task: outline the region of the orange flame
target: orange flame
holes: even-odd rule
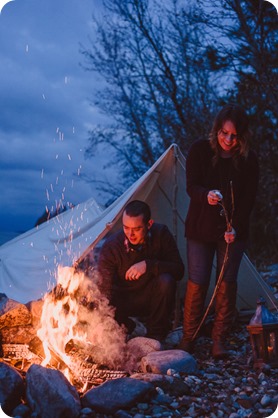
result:
[[[78,341],[86,347],[86,351],[88,355],[92,354],[97,363],[105,364],[110,367],[117,368],[122,367],[126,350],[126,336],[124,331],[114,319],[114,310],[109,304],[107,299],[101,294],[96,284],[97,277],[89,278],[82,272],[76,272],[74,268],[70,267],[63,267],[59,266],[57,274],[57,286],[53,291],[45,295],[41,318],[41,326],[37,333],[44,346],[45,358],[42,364],[45,366],[51,362],[51,352],[56,353],[71,370],[76,369],[71,356],[67,354],[65,350],[67,343],[71,340]],[[90,303],[83,304],[84,300]]]

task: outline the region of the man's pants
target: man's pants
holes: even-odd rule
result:
[[[151,278],[143,287],[126,289],[123,291],[119,291],[113,298],[112,303],[116,308],[115,319],[121,324],[123,324],[127,327],[128,333],[132,332],[135,324],[127,317],[138,317],[146,320],[147,332],[147,336],[162,340],[166,336],[171,326],[171,318],[175,299],[176,281],[169,273],[163,273]]]

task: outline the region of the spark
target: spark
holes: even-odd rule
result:
[[[42,169],[41,172],[41,178],[45,177],[44,176],[44,169]]]
[[[26,47],[25,50],[27,54],[29,51],[29,46],[30,45],[26,44]]]
[[[59,155],[57,153],[56,156],[56,160],[57,160]]]
[[[71,157],[69,153],[68,155],[68,159],[71,160]]]
[[[44,94],[42,94],[43,99],[45,100],[46,99]]]

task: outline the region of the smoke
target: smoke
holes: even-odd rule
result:
[[[71,355],[78,352],[84,358],[97,365],[116,370],[131,370],[134,363],[133,355],[128,352],[125,330],[114,320],[114,308],[110,306],[106,297],[102,295],[97,285],[98,281],[98,272],[93,272],[91,277],[87,277],[83,271],[76,271],[71,267],[63,267],[59,266],[57,274],[57,284],[53,291],[45,295],[41,321],[41,327],[38,331],[38,335],[45,346],[59,354],[66,364],[75,360]]]

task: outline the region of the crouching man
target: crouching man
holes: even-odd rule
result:
[[[100,252],[98,262],[98,270],[102,279],[100,289],[108,298],[110,302],[115,308],[115,318],[119,324],[124,324],[129,334],[133,331],[135,324],[130,317],[140,317],[146,319],[147,337],[163,341],[170,329],[175,297],[176,281],[181,280],[184,273],[184,266],[174,239],[166,225],[155,223],[151,218],[150,207],[143,201],[135,200],[128,203],[124,209],[122,219],[123,229],[107,239]]]

